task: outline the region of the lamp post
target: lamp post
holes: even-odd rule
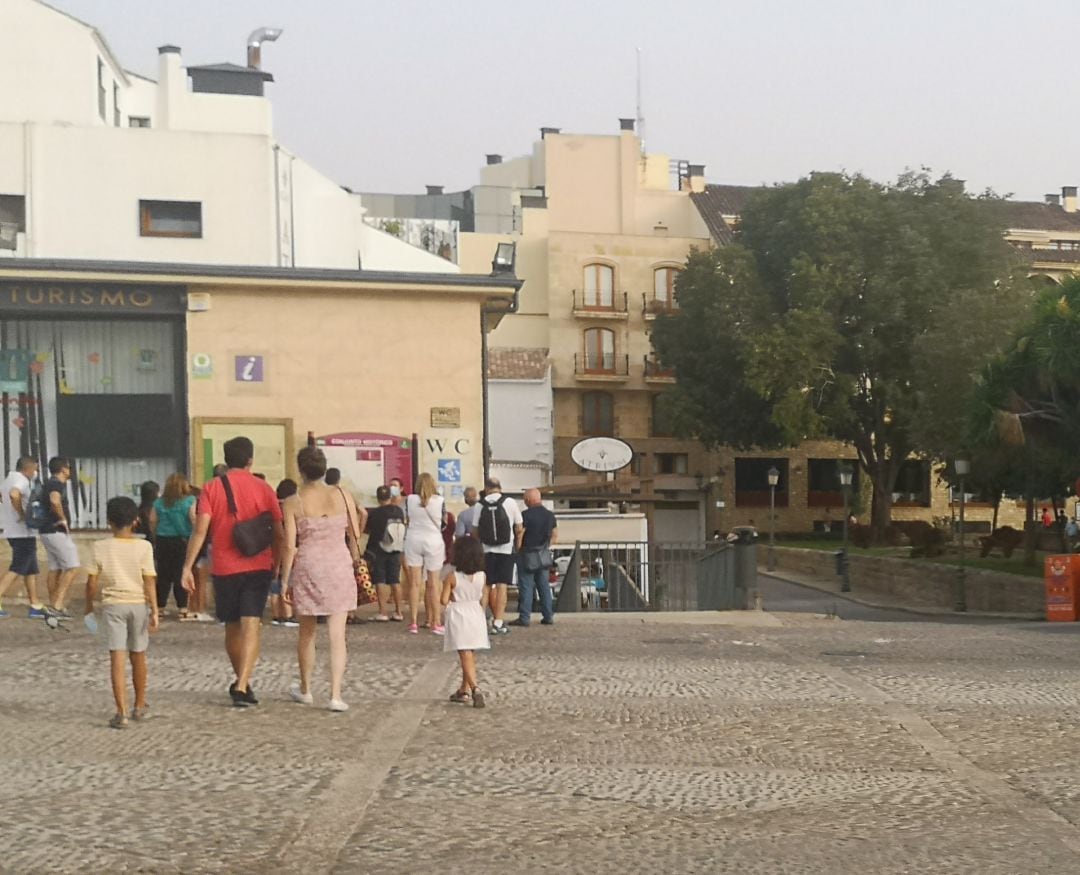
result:
[[[775,543],[775,497],[776,487],[779,481],[780,472],[774,465],[768,469],[767,475],[770,492],[769,544],[767,555],[767,570],[772,571],[776,569],[776,561],[774,549]]]
[[[843,543],[840,560],[840,568],[842,577],[841,592],[851,592],[848,564],[848,529],[850,488],[852,483],[853,471],[851,465],[845,462],[841,462],[838,468],[838,474],[843,494],[844,514],[842,530],[843,534]]]
[[[958,612],[966,612],[967,608],[966,595],[965,552],[964,530],[965,526],[965,492],[964,479],[966,475],[970,473],[970,461],[965,458],[961,457],[954,460],[954,468],[957,475],[960,493],[959,532],[959,565],[957,571],[954,597],[954,609]]]

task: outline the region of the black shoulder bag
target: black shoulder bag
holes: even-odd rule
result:
[[[269,511],[265,511],[248,520],[239,520],[236,502],[227,475],[223,474],[219,478],[222,482],[230,512],[236,521],[233,528],[232,537],[234,545],[241,554],[248,557],[256,556],[269,548],[273,541],[273,514]]]

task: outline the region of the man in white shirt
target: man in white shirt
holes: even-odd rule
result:
[[[31,489],[31,483],[38,473],[38,461],[24,455],[17,460],[16,470],[10,472],[0,487],[0,526],[11,547],[12,559],[10,567],[0,580],[0,602],[8,589],[16,580],[21,579],[25,587],[29,603],[29,617],[45,617],[45,607],[38,601],[36,590],[36,578],[39,571],[37,555],[37,538],[25,523]],[[0,605],[0,619],[10,614]]]
[[[514,499],[501,493],[501,483],[497,478],[491,477],[486,480],[484,496],[478,504],[479,510],[473,532],[482,542],[485,555],[485,573],[490,590],[489,601],[493,616],[493,634],[508,634],[510,630],[503,620],[507,599],[508,588],[513,579],[515,563],[515,552],[519,550],[524,529],[521,511]]]

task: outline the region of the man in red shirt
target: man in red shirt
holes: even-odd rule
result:
[[[183,585],[190,593],[195,587],[193,568],[208,533],[211,540],[212,574],[217,617],[226,626],[225,647],[236,677],[228,690],[234,705],[240,708],[258,704],[249,681],[259,655],[261,624],[274,571],[278,564],[284,539],[281,510],[274,491],[268,484],[251,473],[255,446],[248,437],[236,437],[224,443],[224,457],[228,470],[226,474],[236,504],[236,516],[231,513],[221,476],[205,484],[199,498],[195,528],[189,541],[183,572]],[[235,523],[249,520],[265,512],[272,515],[273,540],[271,545],[257,555],[245,556],[232,540]]]

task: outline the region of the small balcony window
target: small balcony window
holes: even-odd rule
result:
[[[586,308],[609,309],[614,308],[614,269],[608,265],[598,264],[590,264],[585,267],[584,286],[584,303]]]
[[[584,334],[585,344],[585,370],[591,372],[614,372],[616,364],[615,359],[615,338],[613,330],[602,328],[587,329]]]
[[[654,270],[654,304],[656,310],[668,310],[677,308],[675,296],[675,283],[679,270],[674,267],[662,267]]]
[[[607,436],[614,436],[614,405],[613,396],[606,392],[587,392],[582,394],[582,431],[584,435],[594,436],[598,435]]]
[[[162,201],[141,200],[139,204],[140,210],[140,235],[144,237],[169,237],[202,238],[202,202]]]
[[[651,436],[656,437],[672,437],[674,432],[673,418],[671,408],[670,397],[663,393],[652,395],[651,406]]]

